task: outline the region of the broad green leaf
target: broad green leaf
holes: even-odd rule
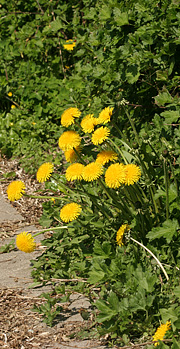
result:
[[[147,235],[147,239],[148,237],[150,241],[151,240],[158,239],[162,237],[166,239],[168,244],[169,243],[170,243],[179,226],[178,221],[175,219],[171,220],[167,220],[163,223],[161,227],[156,227],[151,230]]]
[[[115,7],[113,11],[114,12],[114,16],[115,22],[116,22],[118,26],[128,25],[129,23],[128,17],[128,13],[126,12],[121,12],[121,10],[119,8]]]

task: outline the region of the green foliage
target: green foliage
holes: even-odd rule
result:
[[[49,148],[53,149],[56,145],[60,124],[60,117],[63,110],[70,106],[76,106],[89,113],[89,107],[92,113],[98,111],[106,105],[119,105],[122,98],[128,100],[130,104],[137,107],[132,112],[137,124],[147,121],[151,121],[155,112],[161,112],[163,107],[170,103],[172,110],[168,119],[174,121],[178,112],[174,104],[178,97],[177,93],[179,57],[179,4],[175,1],[163,1],[163,4],[153,0],[145,2],[141,0],[128,2],[124,0],[119,3],[117,0],[107,1],[98,0],[92,1],[54,1],[49,2],[42,0],[38,3],[32,0],[25,3],[21,0],[8,3],[2,0],[0,10],[0,57],[1,61],[0,78],[0,99],[1,103],[0,112],[0,144],[1,152],[9,156],[15,155],[21,158],[21,161],[28,170],[27,156],[33,161],[32,165],[39,164],[43,155]],[[76,45],[73,51],[66,51],[63,46],[67,39],[74,39]],[[124,130],[128,128],[126,117],[123,113],[117,117]],[[49,153],[49,158],[54,158]],[[11,91],[12,96],[8,95]],[[12,104],[15,108],[11,109]]]
[[[98,312],[96,319],[100,335],[109,333],[112,340],[121,345],[151,339],[160,322],[171,321],[171,329],[167,334],[172,340],[172,349],[178,346],[180,322],[179,277],[180,254],[178,250],[180,241],[179,232],[180,201],[179,197],[180,165],[179,98],[178,94],[180,53],[179,48],[179,24],[180,18],[178,1],[166,0],[162,2],[150,1],[85,0],[81,1],[26,1],[7,2],[3,1],[0,10],[1,30],[0,56],[2,62],[0,72],[1,90],[0,147],[3,154],[21,156],[25,168],[36,167],[44,158],[60,167],[45,185],[45,189],[55,201],[45,202],[43,214],[40,221],[42,226],[57,231],[51,237],[43,242],[48,248],[34,263],[33,275],[35,282],[45,283],[53,278],[77,280],[70,285],[88,294]],[[101,110],[108,106],[114,108],[109,127],[111,134],[105,143],[95,146],[91,141],[91,134],[83,134],[78,118],[71,128],[81,135],[82,147],[78,161],[85,164],[95,161],[99,150],[115,150],[119,162],[125,164],[134,163],[141,169],[141,180],[133,184],[112,188],[104,183],[104,173],[97,182],[73,181],[68,183],[64,174],[68,166],[64,160],[64,155],[55,149],[59,138],[64,131],[61,122],[61,113],[69,107],[77,107],[82,113],[80,118],[91,113],[97,118]],[[80,217],[64,226],[60,221],[59,211],[68,202],[78,203],[83,208]],[[38,308],[50,326],[59,312],[52,297],[47,295],[47,304]],[[117,232],[124,223],[131,227],[123,232],[122,245],[117,246],[116,238]],[[72,51],[66,50],[63,45],[70,38],[76,44]],[[168,348],[171,342],[161,343],[159,347]],[[105,173],[109,165],[105,163],[103,167]]]

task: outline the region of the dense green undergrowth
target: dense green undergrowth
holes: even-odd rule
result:
[[[43,243],[48,247],[34,264],[33,276],[36,283],[57,279],[79,279],[79,282],[67,282],[55,287],[54,293],[47,297],[47,306],[40,309],[51,326],[60,309],[54,303],[54,294],[64,295],[61,300],[67,300],[68,294],[74,290],[86,293],[91,299],[95,319],[100,335],[108,333],[111,340],[122,346],[129,343],[150,341],[160,323],[171,321],[171,329],[168,333],[169,342],[159,344],[159,348],[179,348],[180,285],[179,280],[180,257],[179,252],[179,220],[180,204],[179,197],[180,165],[179,97],[180,31],[179,27],[180,21],[179,1],[115,1],[54,1],[12,1],[8,3],[2,0],[0,10],[0,57],[2,63],[0,69],[0,146],[2,154],[19,157],[20,161],[27,171],[35,173],[44,160],[49,161],[56,165],[56,170],[45,185],[45,192],[58,196],[60,191],[61,198],[45,202],[41,223],[44,228],[55,228],[53,235]],[[93,114],[97,118],[103,108],[110,107],[114,109],[109,126],[111,134],[107,144],[102,143],[102,149],[91,143],[91,135],[83,133],[78,121],[69,128],[80,134],[83,145],[78,161],[86,164],[95,161],[99,150],[112,149],[118,153],[118,161],[127,164],[133,163],[140,167],[142,175],[138,184],[107,189],[102,178],[101,185],[96,181],[68,182],[65,173],[68,166],[62,152],[57,149],[58,138],[67,130],[61,125],[61,115],[68,107],[77,107],[82,113],[81,118],[87,114]],[[82,213],[78,219],[68,224],[68,228],[62,229],[58,211],[70,200],[82,205]],[[124,245],[117,246],[116,235],[118,230],[125,223],[131,228],[125,233]],[[63,45],[71,38],[75,44],[72,51],[65,49]],[[109,165],[104,164],[104,173]],[[153,256],[158,257],[159,265]],[[148,343],[148,348],[155,346]]]
[[[180,18],[178,1],[115,1],[54,1],[49,2],[42,0],[38,3],[33,0],[26,2],[20,0],[8,2],[2,0],[0,10],[0,58],[1,62],[0,77],[0,146],[2,154],[19,156],[28,171],[28,163],[27,158],[31,158],[32,166],[40,162],[43,153],[49,149],[49,145],[55,148],[58,136],[61,132],[60,121],[61,113],[68,107],[76,105],[83,111],[99,112],[105,106],[118,106],[122,98],[127,99],[132,106],[132,115],[136,122],[138,129],[145,121],[151,121],[155,113],[162,113],[167,103],[174,103],[178,95],[180,51],[179,44],[179,24]],[[75,40],[76,45],[73,51],[64,50],[63,45],[67,39]],[[116,119],[121,124],[122,128],[128,132],[127,118],[122,114]],[[175,123],[177,119],[176,115],[167,123]],[[51,159],[54,155],[48,154]],[[11,92],[12,96],[7,95]]]

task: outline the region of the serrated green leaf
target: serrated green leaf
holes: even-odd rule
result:
[[[147,235],[147,239],[148,237],[150,241],[151,240],[158,239],[162,237],[166,239],[168,244],[169,243],[170,243],[179,226],[178,221],[175,219],[172,220],[166,220],[161,227],[156,227],[151,230]]]

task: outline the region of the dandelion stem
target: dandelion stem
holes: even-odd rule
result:
[[[39,235],[44,233],[44,232],[56,230],[61,229],[66,229],[69,227],[67,226],[62,226],[60,227],[54,227],[46,229],[40,230],[42,231],[36,231],[38,232],[34,235],[32,236],[35,237]]]
[[[130,122],[132,128],[135,135],[136,140],[139,145],[140,145],[140,141],[138,135],[133,121],[130,115],[126,109],[124,108],[126,114]]]
[[[166,160],[165,158],[163,163],[164,171],[164,180],[165,184],[166,196],[166,219],[170,218],[169,217],[169,183],[167,169],[167,165]]]
[[[133,238],[131,236],[130,239],[139,245],[147,251],[156,261],[162,270],[168,282],[169,278],[163,266],[156,256],[146,247],[141,243]]]
[[[121,150],[112,140],[113,139],[109,139],[109,142],[107,141],[106,140],[106,145],[107,143],[114,152],[114,148],[117,149],[118,152],[121,156],[126,164],[128,164],[128,163],[124,155]],[[110,143],[109,143],[110,141],[112,143],[113,147],[112,147]]]

